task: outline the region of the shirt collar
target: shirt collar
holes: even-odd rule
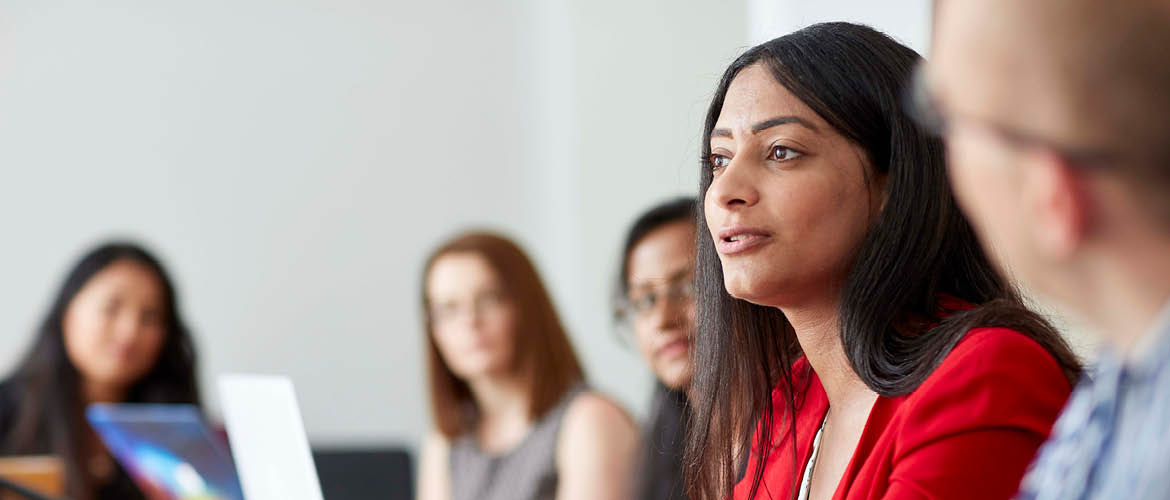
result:
[[[1136,378],[1142,378],[1155,375],[1158,371],[1170,361],[1170,300],[1163,307],[1150,326],[1134,346],[1134,353],[1126,362],[1126,372]]]

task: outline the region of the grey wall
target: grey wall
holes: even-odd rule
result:
[[[281,372],[294,378],[310,436],[317,442],[414,441],[426,427],[417,291],[420,260],[439,239],[468,225],[487,225],[513,234],[531,251],[549,282],[593,383],[639,412],[644,408],[650,377],[634,354],[618,345],[609,322],[608,298],[620,235],[636,211],[664,196],[694,190],[699,116],[719,71],[746,42],[743,3],[516,0],[505,2],[377,2],[356,0],[47,2],[8,0],[0,2],[0,222],[5,238],[0,274],[0,368],[7,371],[20,357],[64,270],[86,246],[112,234],[141,238],[161,253],[180,284],[183,310],[197,333],[205,391],[214,404],[214,374],[229,371]]]

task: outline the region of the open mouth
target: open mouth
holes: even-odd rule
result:
[[[679,356],[683,356],[688,354],[690,346],[690,341],[685,338],[681,338],[672,341],[664,345],[657,350],[656,356],[660,358],[674,358]]]
[[[740,254],[759,247],[767,243],[771,240],[771,234],[759,230],[735,228],[721,232],[717,241],[717,249],[721,255],[733,255]]]

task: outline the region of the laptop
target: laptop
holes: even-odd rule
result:
[[[226,375],[219,378],[219,389],[230,448],[220,433],[212,429],[203,421],[197,408],[190,405],[123,404],[94,404],[87,409],[87,418],[113,455],[149,498],[173,500],[324,500],[291,382],[286,376]]]
[[[246,500],[324,500],[291,380],[286,377],[255,375],[224,375],[219,378],[220,397],[233,456]]]

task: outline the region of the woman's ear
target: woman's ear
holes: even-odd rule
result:
[[[854,146],[856,155],[862,167],[862,173],[866,188],[868,192],[871,205],[871,211],[870,215],[871,219],[876,219],[884,210],[889,198],[888,181],[889,175],[888,171],[882,172],[877,170],[868,159],[868,154],[863,151],[859,146]]]
[[[876,211],[874,214],[875,217],[884,211],[889,198],[888,181],[889,176],[887,172],[879,172],[874,177],[874,181],[872,189],[877,191],[879,203]]]

